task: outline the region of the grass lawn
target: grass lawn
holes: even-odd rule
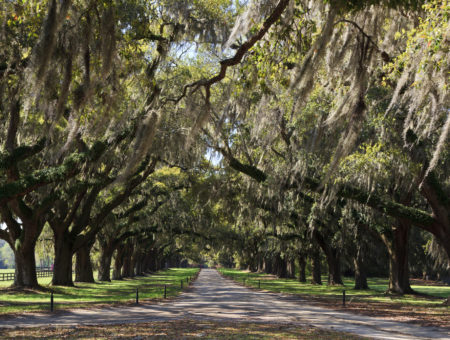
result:
[[[151,339],[159,338],[180,339],[194,339],[199,338],[208,339],[287,339],[350,340],[365,339],[354,335],[323,330],[309,326],[245,323],[215,322],[200,320],[184,320],[145,323],[99,326],[82,326],[63,328],[31,328],[8,330],[0,330],[0,339],[41,339],[45,338],[60,339]]]
[[[164,289],[164,285],[167,285],[167,297],[171,297],[176,295],[181,292],[181,281],[183,281],[183,288],[186,288],[187,278],[195,276],[198,271],[197,268],[173,268],[143,277],[136,277],[131,279],[117,280],[110,282],[82,283],[75,283],[75,287],[50,286],[51,278],[40,278],[39,283],[43,286],[43,290],[18,290],[7,288],[12,282],[1,282],[0,291],[0,314],[19,313],[31,311],[44,311],[49,310],[50,293],[54,292],[55,309],[63,309],[79,307],[85,307],[102,304],[129,303],[135,301],[136,291],[138,287],[140,301],[147,299],[155,299],[163,297]]]
[[[354,280],[350,278],[344,278],[344,286],[326,286],[326,277],[322,277],[323,285],[313,285],[309,283],[301,283],[296,279],[279,279],[271,275],[260,273],[253,273],[232,269],[218,269],[223,275],[233,279],[242,285],[245,279],[245,286],[276,292],[295,294],[320,305],[336,309],[343,309],[357,313],[373,316],[387,317],[393,320],[413,322],[431,326],[450,327],[450,307],[443,305],[443,300],[450,295],[450,286],[422,285],[412,285],[413,289],[421,294],[413,295],[408,294],[403,296],[386,294],[389,279],[381,278],[369,278],[368,282],[370,289],[366,290],[353,290]],[[342,305],[343,289],[346,293],[346,306]]]
[[[442,300],[450,296],[450,286],[434,286],[412,285],[413,290],[425,295],[406,295],[402,296],[390,295],[385,293],[388,287],[388,279],[384,278],[368,278],[369,290],[353,290],[354,282],[353,278],[344,278],[344,286],[330,286],[326,285],[326,277],[322,278],[324,285],[315,285],[308,283],[301,283],[294,279],[277,279],[270,275],[259,273],[250,273],[233,269],[220,269],[220,273],[241,283],[245,280],[246,285],[258,288],[259,283],[261,289],[277,292],[293,293],[294,294],[315,296],[332,297],[341,299],[345,289],[347,301],[362,300],[367,301],[392,302],[399,302],[416,306],[421,305],[429,306],[434,305],[438,306],[442,304]]]

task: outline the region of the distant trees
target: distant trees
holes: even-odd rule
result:
[[[3,269],[8,268],[12,268],[14,264],[14,254],[9,246],[4,240],[0,240],[0,268]]]

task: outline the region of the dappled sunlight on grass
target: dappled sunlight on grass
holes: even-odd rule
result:
[[[57,308],[63,308],[84,307],[88,305],[97,304],[124,302],[130,302],[134,300],[136,295],[136,289],[139,289],[139,297],[141,301],[145,299],[155,299],[163,297],[165,284],[167,287],[167,297],[174,296],[181,292],[181,280],[186,287],[186,279],[195,275],[199,270],[195,268],[181,268],[165,270],[151,275],[99,283],[81,283],[75,282],[75,287],[55,286],[50,286],[50,277],[47,284],[39,281],[43,288],[42,290],[29,290],[23,291],[4,288],[0,288],[0,314],[28,311],[47,310],[50,298],[50,293],[54,292],[54,300]]]
[[[295,294],[316,297],[326,297],[330,298],[341,299],[344,290],[346,291],[347,299],[355,301],[373,301],[387,303],[394,302],[409,305],[424,306],[428,307],[433,306],[442,306],[442,300],[450,295],[450,286],[433,286],[413,285],[412,288],[423,295],[412,295],[408,294],[403,296],[386,294],[388,286],[388,279],[384,278],[368,278],[369,289],[365,290],[357,290],[353,289],[355,281],[351,278],[344,278],[344,285],[328,286],[326,276],[322,277],[323,285],[316,285],[308,283],[310,279],[305,283],[298,282],[296,279],[279,279],[271,275],[259,273],[252,273],[231,269],[220,269],[221,273],[236,280],[239,283],[243,283],[245,278],[245,284],[252,287],[264,289],[275,292]]]

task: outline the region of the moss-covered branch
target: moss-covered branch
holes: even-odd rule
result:
[[[84,162],[87,158],[86,153],[75,153],[68,156],[61,165],[41,170],[37,170],[30,174],[25,176],[18,180],[4,184],[0,186],[0,203],[5,204],[3,203],[16,197],[25,195],[33,190],[51,183],[60,182],[72,177],[80,171],[80,164]]]
[[[229,166],[238,171],[248,175],[253,178],[259,182],[263,182],[267,179],[267,175],[256,167],[251,165],[245,164],[242,163],[235,158],[233,157],[229,157],[228,160]]]
[[[416,208],[406,206],[386,198],[381,195],[374,192],[367,192],[367,191],[348,184],[345,184],[340,186],[336,193],[340,197],[350,199],[375,209],[386,215],[397,218],[405,218],[407,219],[416,225],[428,230],[435,221],[431,214]],[[320,184],[320,181],[311,177],[305,177],[303,180],[304,187],[315,192],[321,192],[322,188]]]
[[[406,218],[414,224],[428,231],[433,232],[432,225],[436,222],[432,215],[422,210],[415,208],[406,206],[384,197],[376,193],[370,193],[365,190],[349,185],[341,185],[336,194],[342,198],[350,199],[375,209],[386,215],[397,218]],[[259,182],[263,182],[267,179],[267,175],[262,171],[254,166],[243,164],[228,154],[224,154],[229,163],[230,167],[251,177]],[[299,180],[301,185],[294,183],[288,187],[292,189],[307,189],[319,193],[323,190],[320,180],[310,177],[305,177]]]
[[[46,139],[42,137],[35,145],[29,146],[21,146],[14,149],[12,153],[6,152],[0,154],[0,169],[7,169],[21,161],[22,161],[42,151],[45,146]]]

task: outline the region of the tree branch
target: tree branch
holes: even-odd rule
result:
[[[206,104],[209,105],[209,99],[210,89],[212,85],[219,82],[225,78],[228,68],[236,65],[240,63],[246,53],[260,40],[261,40],[270,28],[281,16],[285,9],[289,5],[289,0],[280,0],[270,16],[265,20],[261,29],[253,36],[239,47],[233,57],[220,61],[220,70],[217,75],[209,79],[202,79],[186,85],[184,86],[182,94],[178,98],[170,100],[177,103],[186,96],[188,89],[193,88],[192,92],[196,92],[200,87],[204,87],[206,92]]]
[[[10,152],[5,152],[0,155],[0,169],[7,169],[21,161],[26,159],[42,151],[45,146],[46,139],[42,137],[35,145],[31,146],[21,146],[14,149]]]

